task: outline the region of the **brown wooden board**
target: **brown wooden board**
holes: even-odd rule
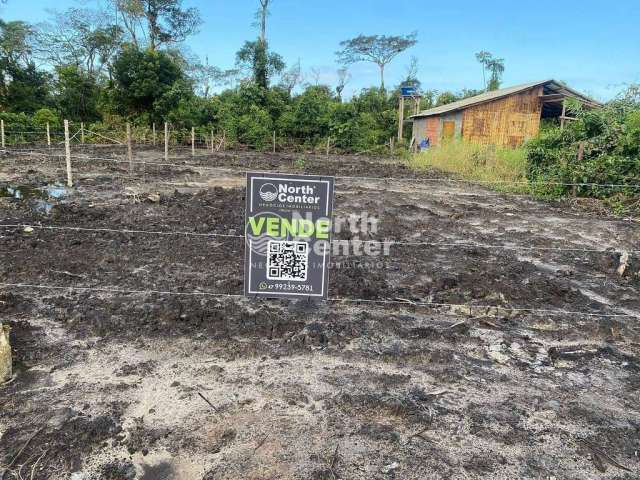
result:
[[[520,145],[526,140],[535,136],[539,131],[541,112],[541,102],[539,97],[542,91],[540,87],[489,102],[469,107],[464,111],[463,120],[463,138],[469,142],[481,144],[490,144],[515,147]]]

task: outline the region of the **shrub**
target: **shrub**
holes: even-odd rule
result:
[[[50,126],[50,128],[56,128],[60,127],[61,123],[58,114],[47,108],[43,108],[34,113],[33,120],[33,125],[40,128],[46,128],[47,122]]]
[[[249,113],[241,116],[238,120],[237,125],[237,135],[238,141],[244,144],[252,146],[258,149],[264,149],[270,142],[273,129],[273,124],[271,118],[266,110],[254,105],[250,109]]]
[[[532,140],[526,145],[528,165],[527,174],[536,193],[547,196],[557,196],[569,194],[599,198],[606,198],[621,194],[636,196],[640,191],[640,117],[640,108],[632,103],[621,103],[615,101],[603,108],[585,110],[576,106],[571,106],[578,119],[567,124],[565,128],[554,127],[543,130],[538,137]],[[599,184],[620,185],[613,187],[603,187],[584,184]]]

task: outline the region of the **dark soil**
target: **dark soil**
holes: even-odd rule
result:
[[[171,160],[182,168],[136,164],[135,179],[128,178],[128,165],[96,160],[77,161],[77,188],[60,197],[0,198],[0,224],[69,227],[95,230],[26,230],[21,226],[0,229],[0,282],[22,286],[0,286],[0,320],[11,327],[16,379],[0,388],[0,467],[7,466],[29,440],[5,478],[70,478],[138,479],[327,478],[638,478],[640,439],[639,380],[640,265],[635,254],[623,276],[616,272],[622,250],[638,250],[640,231],[631,222],[445,181],[432,172],[417,174],[401,164],[366,158],[275,155],[229,153]],[[387,257],[339,255],[332,259],[330,302],[314,305],[284,301],[254,301],[242,298],[244,244],[242,238],[121,232],[125,230],[242,235],[244,210],[243,169],[291,171],[364,179],[337,178],[336,215],[366,212],[379,220],[377,232],[337,234],[339,239],[382,239],[439,245],[393,245]],[[61,176],[51,157],[43,159],[10,157],[2,170],[6,185],[39,187]],[[144,151],[137,160],[162,161],[160,152]],[[114,150],[100,153],[105,158],[118,158]]]

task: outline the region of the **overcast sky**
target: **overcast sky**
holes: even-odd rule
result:
[[[485,49],[505,60],[504,86],[551,78],[555,78],[599,99],[608,100],[629,83],[640,82],[640,0],[561,0],[539,3],[498,0],[417,1],[401,0],[274,0],[268,30],[270,46],[292,64],[300,58],[304,70],[321,69],[323,82],[334,83],[336,76],[335,53],[340,41],[361,34],[403,34],[418,31],[419,45],[396,59],[387,71],[387,85],[395,85],[404,75],[411,55],[415,55],[420,61],[420,78],[424,88],[458,91],[462,88],[482,88],[482,71],[473,54]],[[210,63],[227,69],[233,66],[235,53],[244,41],[255,37],[257,33],[252,24],[259,0],[183,0],[184,5],[199,7],[204,23],[200,32],[188,41],[191,50],[202,58],[208,57]],[[93,5],[97,0],[9,0],[0,10],[4,20],[19,19],[34,23],[48,19],[48,9],[62,10],[73,5]],[[379,83],[377,67],[369,63],[351,66],[352,79],[347,88],[348,93]]]

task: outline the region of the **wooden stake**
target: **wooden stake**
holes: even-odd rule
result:
[[[329,157],[330,149],[330,143],[331,139],[330,135],[327,139],[326,150],[326,156]]]
[[[272,153],[276,154],[276,132],[274,129],[273,134],[273,146]]]
[[[191,132],[191,143],[192,157],[195,157],[195,129],[196,128],[192,127]]]
[[[390,140],[390,152],[392,156],[394,153],[394,137],[391,137]]]
[[[223,130],[222,145],[222,151],[225,151],[226,143],[226,130]]]
[[[165,122],[164,130],[165,150],[165,161],[168,162],[169,158],[169,140],[168,135],[169,131],[168,124],[169,123]]]
[[[578,163],[582,163],[583,159],[584,159],[585,147],[585,142],[582,141],[578,143],[577,160]],[[577,185],[573,185],[572,188],[572,194],[573,196],[577,196],[577,189],[578,191]]]
[[[4,120],[0,120],[0,128],[1,144],[2,148],[5,148],[5,137]]]
[[[51,147],[51,143],[50,128],[50,124],[47,122],[46,126],[47,142],[48,147]]]
[[[402,95],[400,98],[399,112],[398,133],[398,142],[402,142],[403,137],[404,115],[404,98]]]
[[[564,129],[565,123],[566,109],[566,105],[564,102],[562,107],[561,124],[561,129]]]
[[[156,126],[155,121],[152,126],[153,145],[154,146],[156,146]]]
[[[73,187],[72,171],[71,166],[71,153],[70,149],[69,128],[69,124],[68,120],[64,120],[65,140],[65,149],[66,163],[67,179],[67,183],[68,187]]]
[[[132,174],[134,169],[133,161],[132,148],[132,144],[131,127],[130,123],[127,123],[126,127],[127,139],[127,152],[130,168],[130,174]]]
[[[579,142],[578,147],[577,160],[578,164],[582,162],[584,158],[585,148],[585,142]]]
[[[85,123],[81,122],[81,129],[80,127],[81,135],[81,144],[84,144],[85,142],[85,137],[84,124]]]
[[[211,130],[211,151],[213,154],[214,150],[214,132],[212,128]]]

